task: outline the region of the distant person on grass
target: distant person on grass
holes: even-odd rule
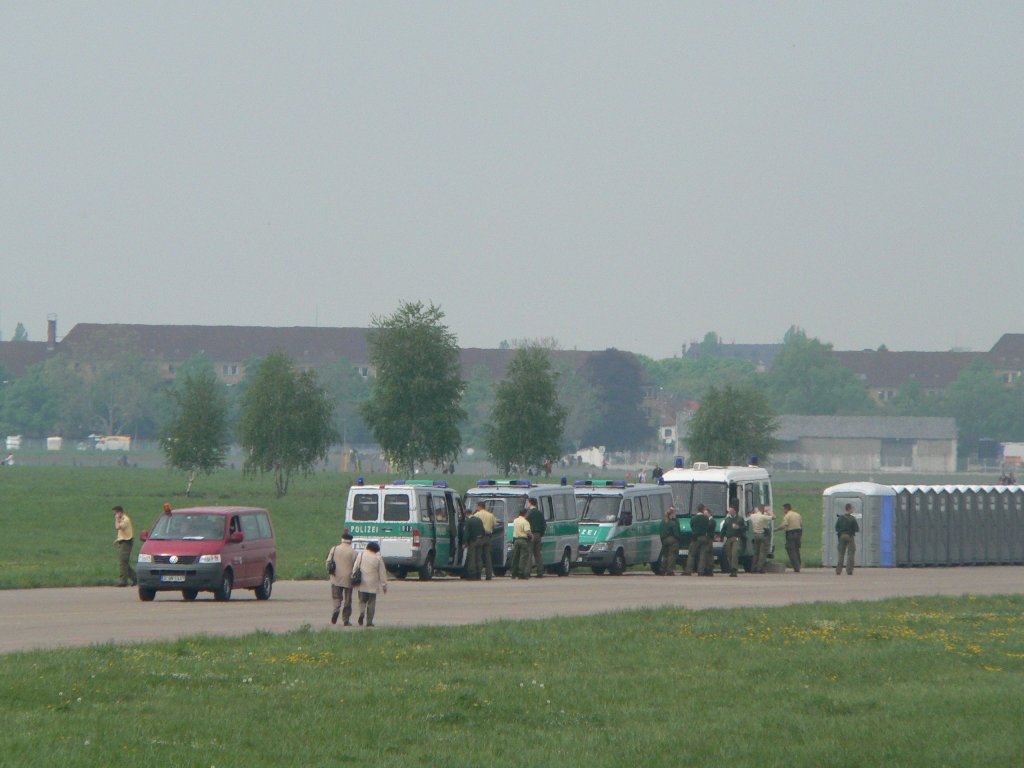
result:
[[[119,587],[135,586],[137,582],[136,572],[131,568],[130,562],[134,536],[132,522],[121,506],[116,506],[112,508],[114,515],[115,530],[116,534],[114,544],[117,548],[119,568]]]

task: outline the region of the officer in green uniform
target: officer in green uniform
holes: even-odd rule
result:
[[[730,506],[727,515],[724,519],[722,533],[725,538],[723,566],[727,565],[731,577],[736,577],[738,573],[739,552],[745,537],[747,526],[746,521],[739,516],[736,506]]]
[[[483,521],[479,518],[471,515],[467,519],[465,525],[467,544],[466,578],[472,580],[480,580],[481,576],[480,570],[481,562],[481,544],[485,541]]]
[[[660,561],[660,575],[671,576],[675,575],[675,565],[682,538],[682,534],[676,514],[675,506],[670,506],[666,512],[660,527],[660,538],[662,547]]]
[[[528,498],[528,504],[527,519],[530,525],[531,531],[529,545],[533,563],[536,568],[536,578],[543,578],[544,570],[542,551],[542,540],[546,526],[543,512],[538,508],[536,499]]]
[[[704,575],[708,565],[708,559],[704,549],[710,548],[710,527],[713,531],[714,522],[704,515],[704,504],[699,504],[697,513],[691,517],[690,523],[691,529],[691,537],[684,574],[689,576],[696,568],[698,575]]]
[[[855,536],[859,531],[859,525],[853,514],[853,508],[852,504],[847,503],[843,514],[837,520],[835,527],[838,538],[838,557],[835,571],[836,575],[840,575],[843,567],[844,559],[846,559],[846,567],[848,576],[853,574],[856,547],[855,542]]]

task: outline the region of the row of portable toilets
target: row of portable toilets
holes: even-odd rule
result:
[[[857,538],[856,565],[885,567],[1024,564],[1024,485],[888,485],[860,482],[832,486],[823,492],[823,565],[835,567],[837,556],[836,520],[849,502],[861,527]]]

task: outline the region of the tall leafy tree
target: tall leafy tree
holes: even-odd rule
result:
[[[549,353],[540,346],[520,348],[510,364],[506,378],[497,384],[491,420],[486,429],[486,443],[490,457],[508,476],[512,463],[523,468],[538,467],[559,458],[567,409],[559,403],[556,384],[557,376],[552,367]]]
[[[262,360],[242,397],[242,411],[238,427],[238,435],[245,455],[244,470],[246,474],[273,473],[277,496],[284,496],[287,492],[291,478],[295,473],[310,474],[317,463],[326,459],[330,446],[336,441],[336,433],[332,425],[333,405],[329,396],[319,384],[315,372],[298,370],[288,356],[282,353],[272,353]]]
[[[1020,395],[1020,387],[1007,387],[996,374],[990,362],[982,358],[978,358],[959,374],[956,380],[947,389],[944,398],[945,411],[956,419],[958,435],[958,452],[963,456],[977,449],[979,438],[989,438],[1002,441],[1020,439],[1024,430],[1024,411],[1021,407],[1024,401]]]
[[[159,442],[169,467],[187,473],[186,497],[190,494],[194,481],[199,474],[209,474],[224,466],[229,444],[228,408],[224,385],[219,383],[213,371],[209,369],[185,374],[178,385],[166,390],[171,403],[171,417],[162,430]]]
[[[866,389],[854,372],[842,366],[832,353],[832,345],[808,336],[803,330],[794,326],[785,335],[783,347],[774,358],[771,371],[765,375],[763,382],[771,404],[777,412],[789,414],[828,415],[838,414],[845,415],[869,414],[878,411]]]
[[[478,448],[486,445],[486,428],[495,404],[495,383],[487,367],[479,364],[473,369],[467,381],[462,401],[462,405],[466,413],[466,418],[460,426],[460,432],[464,444],[468,447]]]
[[[752,456],[767,458],[775,446],[774,433],[778,426],[765,394],[752,387],[726,385],[721,388],[711,388],[702,400],[699,409],[690,422],[686,443],[693,458],[717,465],[745,463]]]
[[[584,436],[584,443],[591,445],[603,445],[612,450],[630,449],[645,445],[653,440],[654,433],[642,408],[645,378],[644,369],[635,355],[615,349],[609,349],[592,354],[582,367],[580,373],[594,387],[599,417]]]
[[[370,360],[376,371],[371,397],[359,410],[376,439],[398,470],[410,472],[423,463],[446,464],[457,458],[461,443],[459,425],[466,415],[460,404],[465,385],[460,376],[460,357],[456,337],[443,322],[444,313],[438,306],[403,302],[392,315],[372,318],[374,331],[369,338]]]
[[[359,407],[370,397],[370,386],[349,359],[341,358],[335,363],[325,366],[318,371],[319,378],[334,403],[334,426],[343,444],[366,442],[372,438],[368,429],[359,412]]]

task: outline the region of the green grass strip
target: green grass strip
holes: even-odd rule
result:
[[[669,766],[1020,766],[1024,760],[1024,596],[906,599],[854,604],[811,604],[761,610],[649,610],[584,617],[449,628],[302,630],[280,636],[260,633],[242,638],[199,637],[164,643],[21,653],[0,657],[0,766],[115,767],[335,766],[360,763],[384,766]]]

